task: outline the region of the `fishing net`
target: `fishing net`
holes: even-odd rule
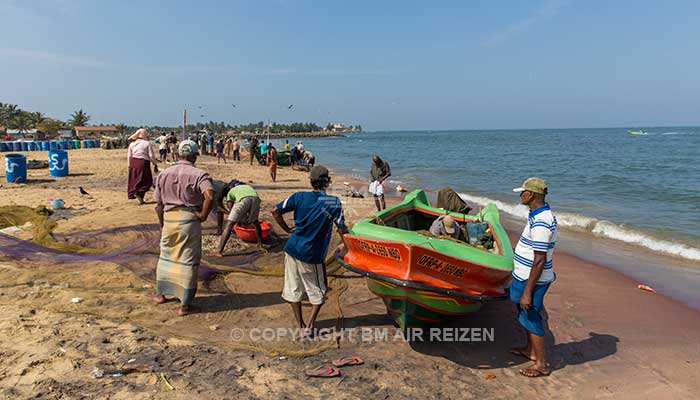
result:
[[[284,240],[272,232],[265,242],[268,254],[262,254],[252,245],[239,253],[221,258],[204,251],[198,275],[202,294],[197,301],[203,303],[202,312],[180,320],[175,325],[159,324],[146,312],[124,316],[118,304],[102,307],[96,314],[142,325],[161,333],[198,342],[205,342],[228,348],[256,351],[271,355],[304,356],[312,355],[338,346],[338,340],[299,340],[291,334],[271,340],[255,340],[248,335],[233,341],[229,333],[234,329],[252,330],[279,329],[283,319],[289,320],[290,308],[280,297],[284,273]],[[17,261],[26,260],[42,265],[79,267],[85,263],[106,262],[124,267],[147,281],[154,281],[159,252],[160,230],[158,224],[146,224],[59,234],[52,233],[56,223],[45,208],[9,206],[0,208],[0,229],[10,226],[22,226],[31,222],[32,241],[0,233],[0,258]],[[330,256],[327,260],[328,288],[327,300],[319,316],[319,321],[324,321],[326,328],[341,328],[343,320],[341,297],[347,289],[347,283],[341,278],[344,271]],[[210,331],[210,326],[217,326],[217,332]],[[265,290],[258,294],[253,290]],[[336,248],[337,242],[329,248]],[[254,279],[255,285],[249,284]]]

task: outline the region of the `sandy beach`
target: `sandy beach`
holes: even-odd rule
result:
[[[557,250],[554,255],[558,277],[545,301],[549,328],[547,338],[552,376],[530,380],[517,373],[527,362],[507,352],[509,348],[523,344],[524,334],[515,317],[514,306],[507,302],[488,304],[473,316],[452,322],[450,328],[493,329],[494,341],[450,342],[408,342],[394,339],[395,329],[382,302],[367,290],[365,279],[332,267],[329,279],[329,300],[319,315],[319,327],[356,335],[333,340],[295,341],[283,329],[294,326],[290,308],[281,298],[284,236],[280,228],[267,243],[271,253],[261,258],[252,245],[236,242],[238,253],[220,259],[205,251],[196,303],[201,312],[178,318],[176,302],[156,306],[146,298],[153,291],[159,234],[153,203],[140,206],[126,196],[127,163],[125,150],[82,149],[69,152],[71,177],[51,179],[48,169],[28,171],[28,184],[8,184],[1,176],[0,206],[47,206],[50,198],[63,198],[68,209],[54,231],[55,239],[86,248],[103,249],[109,257],[32,252],[32,247],[19,257],[7,257],[21,242],[3,239],[0,246],[0,398],[78,399],[83,398],[140,399],[192,398],[269,399],[359,398],[398,399],[428,398],[447,399],[557,398],[566,399],[694,399],[700,391],[700,312],[668,298],[636,289],[638,282],[616,271]],[[280,166],[277,183],[272,183],[266,167],[242,163],[216,164],[216,159],[204,156],[197,163],[216,179],[248,181],[259,191],[262,201],[261,219],[271,221],[270,208],[297,190],[309,190],[308,174]],[[308,379],[302,371],[351,354],[364,358],[364,365],[344,368],[340,379]],[[371,214],[374,207],[372,200],[341,197],[349,224]],[[347,181],[355,190],[366,191],[365,182],[334,175],[331,194],[343,193]],[[12,234],[19,239],[32,239],[30,227]],[[215,221],[211,216],[205,225],[205,235],[214,234]],[[27,158],[45,159],[46,152],[32,152]],[[264,340],[261,332],[274,332],[275,340]],[[122,376],[109,376],[109,370],[123,372]],[[91,195],[81,196],[78,187],[82,187]],[[512,244],[519,234],[511,233]],[[145,199],[152,203],[152,191]]]

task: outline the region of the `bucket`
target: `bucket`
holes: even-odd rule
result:
[[[6,179],[8,183],[26,183],[27,173],[27,166],[26,157],[21,154],[7,154],[5,157],[5,171]]]
[[[50,175],[54,177],[63,177],[68,176],[69,169],[68,160],[68,153],[64,150],[51,150],[48,157],[49,165]]]
[[[233,227],[236,234],[240,239],[247,242],[256,243],[257,239],[255,229],[253,225],[242,227],[237,224]],[[269,234],[272,229],[272,226],[269,222],[263,221],[260,222],[261,228],[261,239],[264,240]]]

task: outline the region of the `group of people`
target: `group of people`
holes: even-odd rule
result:
[[[184,139],[177,147],[178,162],[161,172],[155,183],[156,212],[162,231],[157,269],[157,287],[152,299],[157,303],[165,303],[167,295],[180,299],[179,316],[188,314],[197,290],[197,274],[201,258],[202,224],[213,210],[217,212],[217,233],[221,235],[218,256],[224,256],[224,249],[235,224],[254,225],[260,251],[265,252],[259,218],[261,200],[254,188],[235,179],[228,182],[212,180],[208,173],[194,166],[200,151],[196,142]],[[285,258],[284,288],[281,297],[290,304],[297,324],[307,336],[312,334],[318,314],[325,300],[327,285],[324,261],[335,225],[341,238],[347,233],[341,201],[336,197],[325,193],[332,181],[328,169],[318,164],[311,168],[309,174],[310,190],[295,193],[271,209],[274,220],[290,236],[284,248]],[[527,358],[534,363],[519,372],[526,377],[548,376],[551,371],[546,361],[545,332],[542,317],[544,297],[556,276],[553,271],[552,256],[557,237],[557,220],[545,198],[548,192],[547,182],[539,178],[530,178],[513,191],[520,193],[520,201],[530,209],[528,220],[514,251],[514,272],[509,292],[510,300],[516,304],[518,320],[527,332],[527,343],[525,347],[512,349],[511,353]],[[129,148],[129,196],[136,196],[142,203],[147,184],[151,180],[150,163],[157,172],[157,163],[145,129],[138,129],[130,139],[135,140]],[[384,183],[391,174],[389,164],[378,156],[373,156],[370,190],[374,195],[376,208],[382,211],[386,206],[384,196]],[[445,215],[435,220],[430,229],[433,234],[458,237],[460,226],[452,217]],[[303,319],[301,303],[305,293],[312,307],[308,322]],[[294,226],[290,227],[282,215],[294,212]],[[132,177],[142,183],[132,187]]]
[[[180,141],[177,152],[180,161],[160,173],[155,184],[156,213],[162,230],[160,248],[160,254],[157,266],[157,289],[151,299],[157,303],[167,302],[166,296],[175,296],[182,304],[177,314],[183,316],[191,312],[191,305],[197,290],[197,274],[201,259],[202,224],[213,210],[218,213],[217,224],[218,232],[221,236],[218,252],[222,257],[234,224],[255,225],[259,250],[266,251],[262,244],[259,217],[261,201],[255,189],[237,180],[226,182],[212,180],[208,173],[195,166],[199,153],[198,145],[192,140]],[[312,168],[309,174],[310,191],[297,192],[275,206],[271,211],[275,220],[290,236],[285,246],[285,280],[282,298],[289,302],[298,325],[308,333],[313,332],[315,320],[324,301],[327,288],[324,260],[330,242],[333,226],[336,226],[341,237],[347,232],[341,203],[338,198],[325,193],[331,182],[329,171],[321,165]],[[303,317],[300,303],[305,292],[313,306],[307,323]],[[294,212],[294,228],[289,227],[282,215]],[[225,226],[223,219],[228,214]]]
[[[288,141],[285,142],[285,146],[290,152],[290,165],[297,165],[303,167],[304,169],[308,169],[312,168],[315,164],[315,157],[313,153],[307,150],[301,140],[297,140],[294,147],[290,147]]]

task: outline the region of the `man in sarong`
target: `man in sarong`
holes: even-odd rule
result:
[[[190,306],[195,296],[197,288],[197,274],[201,257],[201,223],[206,220],[213,206],[214,200],[214,190],[209,173],[195,167],[198,151],[198,145],[189,139],[180,143],[178,147],[179,162],[161,173],[157,179],[155,197],[157,203],[156,210],[162,230],[159,261],[157,267],[157,291],[152,300],[159,304],[166,302],[166,295],[174,296],[182,302],[178,315],[183,316],[191,311]]]

